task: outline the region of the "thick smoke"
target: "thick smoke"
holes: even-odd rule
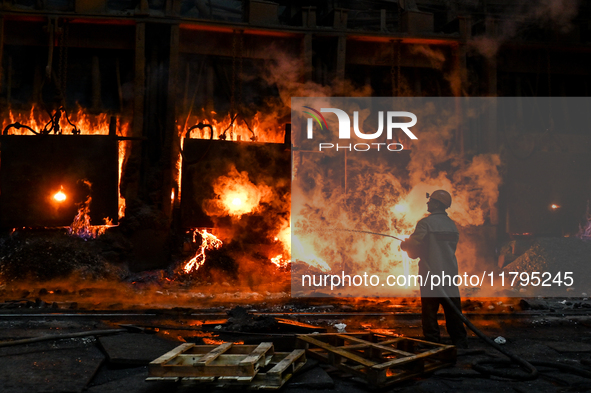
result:
[[[323,86],[312,81],[305,81],[304,76],[307,66],[303,59],[284,54],[277,57],[264,73],[265,81],[269,84],[277,87],[281,101],[283,113],[289,114],[292,97],[332,97],[336,96],[357,97],[364,97],[371,96],[372,90],[370,86],[355,87],[349,80],[339,81],[335,81],[330,85]]]
[[[483,56],[490,59],[496,56],[502,44],[516,37],[523,31],[531,27],[536,27],[549,28],[562,34],[570,32],[573,28],[573,21],[578,14],[579,10],[580,0],[556,0],[522,1],[524,0],[515,3],[512,14],[503,15],[496,34],[488,34],[484,36],[478,36],[471,40],[470,46]]]
[[[448,213],[463,231],[469,232],[471,236],[463,236],[458,252],[461,269],[469,271],[481,269],[486,261],[481,257],[489,250],[482,246],[477,232],[470,229],[490,223],[498,197],[498,187],[501,182],[499,171],[500,159],[498,155],[484,154],[466,158],[457,150],[459,125],[454,111],[447,111],[438,105],[429,104],[414,112],[421,119],[434,119],[431,123],[422,122],[417,132],[419,139],[412,142],[410,153],[399,153],[410,157],[406,167],[396,167],[386,161],[363,160],[360,154],[348,154],[332,152],[309,154],[303,153],[301,160],[295,159],[297,187],[293,189],[292,210],[296,237],[309,248],[302,255],[294,252],[293,259],[307,258],[312,253],[338,271],[344,269],[349,272],[403,272],[410,268],[396,242],[376,235],[342,231],[346,229],[405,237],[412,232],[417,221],[427,214],[425,195],[437,189],[447,189],[453,196],[454,201]],[[329,122],[329,130],[339,129]],[[311,264],[319,268],[317,263]]]

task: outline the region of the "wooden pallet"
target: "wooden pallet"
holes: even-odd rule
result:
[[[298,335],[298,346],[306,349],[308,356],[329,364],[347,373],[361,377],[369,384],[378,387],[384,387],[444,367],[454,364],[456,359],[456,346],[439,344],[403,337],[397,337],[383,334],[369,333],[353,333],[351,334],[330,334]]]
[[[219,387],[244,386],[256,389],[278,389],[306,362],[305,351],[301,349],[290,352],[274,352],[273,343],[269,342],[264,342],[259,345],[237,345],[230,343],[219,345],[207,345],[183,344],[153,361],[149,365],[149,376],[146,381],[189,381],[212,384]]]

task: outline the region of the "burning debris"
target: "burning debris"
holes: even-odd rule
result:
[[[206,261],[206,251],[214,249],[219,249],[223,245],[222,241],[209,232],[205,229],[201,230],[195,229],[193,233],[193,242],[197,242],[197,235],[200,235],[201,239],[201,244],[195,256],[188,261],[183,268],[183,271],[188,274],[192,272],[196,272]]]

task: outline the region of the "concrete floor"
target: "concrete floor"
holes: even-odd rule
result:
[[[208,343],[227,341],[253,344],[263,341],[274,341],[276,350],[289,350],[295,335],[287,333],[272,335],[205,331],[203,322],[212,320],[211,310],[186,310],[174,313],[169,310],[152,311],[70,312],[19,310],[4,311],[0,316],[0,342],[45,335],[118,328],[123,323],[152,328],[149,333],[126,332],[113,335],[55,340],[5,347],[0,347],[0,389],[3,393],[56,392],[87,392],[98,393],[118,392],[135,393],[159,392],[232,391],[183,382],[145,382],[148,376],[147,363],[183,342]],[[573,366],[584,367],[591,372],[591,308],[572,309],[566,301],[555,300],[553,308],[504,314],[466,313],[491,338],[502,336],[507,340],[506,348],[530,360],[550,360]],[[469,351],[459,351],[456,365],[380,390],[398,392],[441,392],[462,390],[468,392],[591,392],[591,379],[547,368],[540,368],[540,377],[534,381],[522,382],[483,376],[470,367],[475,361],[502,356],[471,334]],[[335,331],[334,324],[345,323],[347,332],[374,329],[420,339],[420,315],[414,312],[398,313],[365,313],[354,309],[345,314],[318,310],[290,316],[296,320]],[[327,365],[309,360],[300,373],[285,384],[282,392],[362,392],[373,391],[366,384]],[[223,314],[227,310],[220,308],[217,313]]]

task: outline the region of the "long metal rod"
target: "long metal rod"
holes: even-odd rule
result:
[[[363,233],[381,236],[393,238],[402,242],[403,240],[397,237],[385,234],[372,232],[359,230],[346,229],[342,228],[337,228],[339,229],[331,229],[337,231],[341,231],[354,232]]]
[[[98,330],[83,332],[72,333],[62,334],[57,334],[45,335],[38,337],[8,341],[4,341],[0,342],[0,347],[6,347],[45,341],[49,341],[65,339],[81,337],[85,337],[99,335],[107,335],[128,332],[128,329],[122,328],[124,329],[118,329]]]

